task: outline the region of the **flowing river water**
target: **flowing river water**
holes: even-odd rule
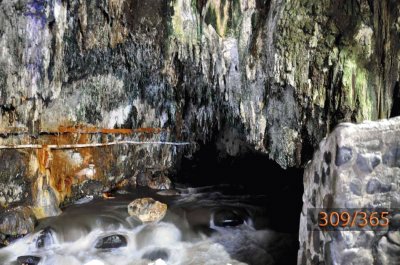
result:
[[[41,220],[34,233],[17,240],[5,248],[0,249],[0,264],[24,264],[17,257],[29,255],[40,258],[39,265],[134,265],[149,264],[160,265],[167,264],[171,265],[232,264],[252,264],[257,265],[280,264],[296,264],[297,238],[296,233],[271,230],[268,212],[264,206],[266,198],[261,195],[248,195],[235,188],[221,185],[196,188],[182,187],[177,189],[180,194],[175,196],[163,196],[146,188],[116,193],[114,199],[85,199],[64,209],[61,215]],[[168,212],[161,222],[154,224],[142,224],[128,215],[127,206],[132,200],[140,197],[150,197],[168,204]],[[106,248],[99,247],[100,239],[114,235],[118,242],[121,237],[127,244]],[[25,264],[38,264],[33,261]]]

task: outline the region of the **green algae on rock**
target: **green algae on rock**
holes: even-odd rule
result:
[[[12,1],[0,2],[0,40],[3,48],[0,54],[0,134],[0,144],[48,144],[60,141],[66,143],[74,142],[97,143],[114,139],[195,142],[216,145],[222,153],[237,157],[244,149],[267,154],[283,168],[304,166],[321,139],[339,123],[347,121],[357,122],[389,117],[399,79],[399,15],[399,3],[392,1],[323,0],[318,2],[297,0],[239,1],[209,0],[139,1],[107,0],[95,5],[88,1]],[[48,184],[61,204],[71,193],[71,187],[82,183],[85,179],[76,178],[76,173],[94,163],[98,173],[95,179],[107,186],[114,185],[123,179],[130,179],[148,165],[174,172],[178,168],[181,157],[196,152],[196,144],[186,147],[119,147],[56,152]],[[11,178],[15,192],[0,196],[0,202],[5,205],[15,202],[22,203],[33,195],[30,188],[37,182],[37,174],[17,174],[9,167],[1,176],[0,185]],[[162,128],[159,133],[143,132],[131,135],[112,134],[108,133],[84,136],[72,133],[70,137],[49,137],[48,132],[55,132],[62,126],[77,126],[113,129]],[[23,154],[34,166],[36,154]]]

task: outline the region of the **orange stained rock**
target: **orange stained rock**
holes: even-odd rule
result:
[[[79,184],[89,178],[85,175],[79,175],[78,173],[93,164],[96,169],[96,173],[92,178],[103,182],[107,177],[103,174],[109,171],[115,162],[115,154],[113,151],[115,147],[111,146],[105,146],[101,147],[89,147],[73,149],[71,153],[64,150],[51,150],[54,157],[51,166],[51,177],[54,182],[54,186],[60,194],[62,200],[71,194],[73,184]],[[81,144],[90,143],[93,137],[89,134],[80,134],[76,135],[72,134],[62,134],[60,135],[48,135],[43,137],[49,142],[60,145],[73,143],[76,144]],[[76,152],[82,159],[80,163],[78,163],[72,159],[71,154]]]
[[[61,201],[67,196],[71,194],[72,185],[85,180],[76,178],[75,179],[75,174],[84,167],[91,162],[93,153],[96,152],[96,149],[86,148],[81,148],[75,151],[82,157],[82,164],[80,165],[73,162],[69,153],[62,150],[48,150],[45,147],[38,150],[38,158],[41,172],[48,172],[50,185],[59,193]],[[43,143],[47,145],[62,145],[74,143],[79,144],[90,143],[90,135],[84,134],[77,135],[69,134],[60,134],[58,135],[43,135],[40,140]]]
[[[47,174],[46,173],[46,169],[49,169],[51,163],[52,157],[50,149],[45,145],[44,144],[43,148],[37,150],[37,155],[39,163],[39,172],[43,175]]]
[[[94,127],[76,126],[60,126],[58,131],[51,133],[70,133],[91,134],[99,133],[106,134],[123,134],[144,133],[149,133],[154,134],[159,133],[164,130],[160,128],[148,128],[126,129],[122,128],[120,129],[98,128]]]
[[[116,184],[116,187],[120,189],[123,188],[127,187],[131,184],[130,183],[128,179],[125,179],[121,181]]]
[[[111,169],[115,162],[115,150],[113,146],[72,148],[73,152],[79,153],[82,160],[78,163],[71,158],[71,153],[64,150],[51,149],[51,146],[58,145],[91,144],[94,141],[98,141],[99,134],[105,134],[100,138],[107,137],[107,134],[122,134],[126,135],[131,134],[138,133],[139,139],[144,139],[152,137],[152,134],[158,134],[169,129],[155,128],[117,129],[98,128],[82,125],[76,126],[60,126],[56,132],[45,132],[34,142],[38,147],[34,151],[33,160],[39,176],[44,177],[43,180],[57,191],[61,202],[65,197],[70,195],[72,186],[85,180],[85,177],[81,178],[77,177],[76,173],[92,164],[98,169],[94,178],[99,181],[106,181],[105,173]],[[118,184],[124,187],[129,185],[129,181],[125,181]],[[108,199],[112,198],[111,194],[104,194],[104,198]],[[41,186],[38,181],[35,187]],[[33,191],[35,196],[37,189]],[[102,140],[100,141],[107,141],[107,139]]]
[[[103,198],[106,199],[113,199],[116,197],[113,197],[111,193],[107,192],[104,192],[103,194]]]
[[[163,131],[167,131],[167,129],[147,127],[143,128],[130,129],[124,128],[117,129],[111,128],[99,128],[92,126],[79,125],[71,126],[60,125],[57,131],[41,131],[40,133],[62,134],[67,133],[91,134],[101,133],[102,134],[131,134],[138,133],[157,134]],[[28,134],[28,128],[22,127],[8,127],[0,131],[0,134],[14,134],[12,133],[21,134]]]

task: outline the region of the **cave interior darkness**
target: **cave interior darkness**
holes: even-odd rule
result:
[[[251,151],[243,152],[239,155],[234,157],[222,153],[212,144],[203,144],[195,154],[189,158],[186,157],[182,159],[180,168],[173,178],[176,182],[185,184],[189,186],[197,187],[226,184],[231,185],[240,189],[242,193],[256,196],[260,195],[261,200],[259,202],[266,210],[269,225],[269,228],[279,232],[292,233],[298,233],[299,229],[300,214],[302,206],[303,184],[303,168],[290,168],[284,169],[275,162],[269,159],[268,155],[259,152]]]

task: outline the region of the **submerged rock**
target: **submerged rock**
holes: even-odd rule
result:
[[[137,199],[132,202],[128,205],[128,211],[129,215],[134,217],[138,219],[144,223],[147,222],[158,222],[163,219],[167,211],[167,205],[151,198],[140,198],[142,199]]]
[[[165,249],[156,249],[146,252],[142,257],[142,259],[146,259],[151,261],[155,261],[159,259],[164,260],[162,261],[167,261],[169,257],[169,251]]]
[[[240,213],[232,209],[222,209],[224,210],[219,210],[213,213],[212,218],[213,223],[215,226],[224,227],[229,227],[238,226],[244,224],[245,220],[245,217]]]
[[[44,248],[49,246],[53,244],[54,243],[53,234],[54,234],[52,229],[50,228],[45,228],[45,229],[41,231],[39,237],[37,238],[36,245],[37,248]]]
[[[17,261],[19,265],[36,265],[40,263],[41,258],[36,256],[21,256],[17,258]]]
[[[115,248],[126,247],[127,245],[127,240],[125,236],[121,235],[109,235],[111,236],[107,236],[100,239],[96,242],[95,248],[100,249],[111,249]]]

